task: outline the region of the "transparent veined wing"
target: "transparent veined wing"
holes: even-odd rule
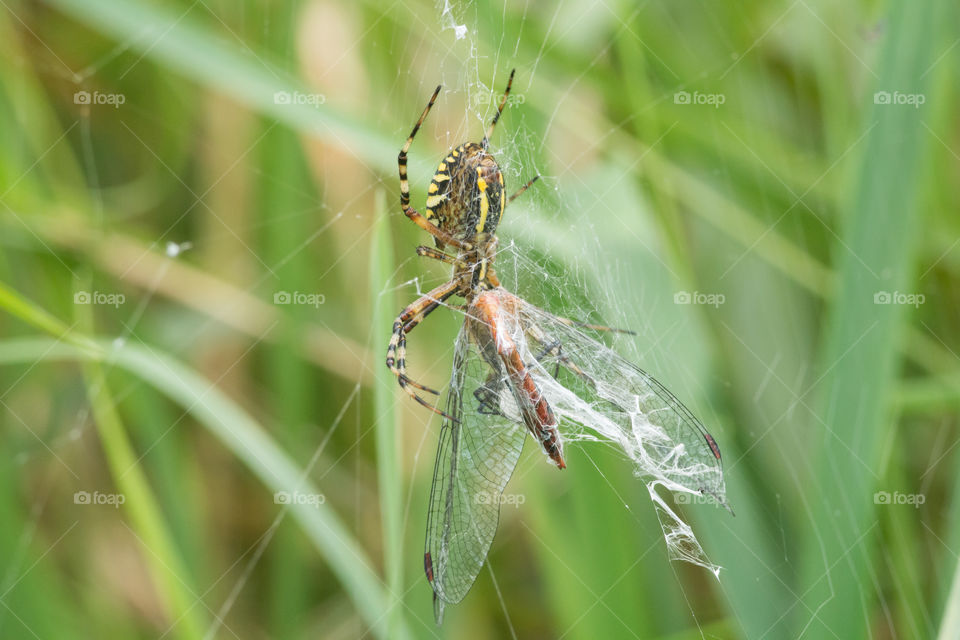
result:
[[[501,496],[519,460],[526,433],[516,404],[508,390],[508,379],[502,369],[485,361],[472,337],[469,317],[457,338],[452,376],[446,399],[446,413],[457,420],[445,419],[441,431],[431,492],[424,560],[427,577],[433,590],[437,621],[441,622],[444,605],[460,602],[472,586],[485,561],[498,526]]]
[[[672,556],[718,571],[707,560],[692,531],[653,490],[658,483],[670,490],[708,495],[727,508],[720,449],[699,420],[657,380],[588,334],[578,324],[535,307],[500,287],[480,294],[467,310],[467,318],[457,340],[452,377],[445,412],[454,418],[443,423],[432,486],[424,566],[433,590],[438,623],[445,603],[458,603],[468,592],[485,561],[498,525],[500,499],[519,459],[526,433],[531,432],[549,459],[563,468],[562,443],[580,440],[604,441],[616,445],[634,462],[638,474],[645,477]]]
[[[502,288],[489,293],[497,296],[504,311],[515,318],[513,338],[537,385],[549,402],[559,422],[560,435],[565,442],[576,440],[604,440],[619,446],[636,464],[638,473],[671,489],[708,495],[727,508],[720,450],[715,440],[696,417],[668,390],[653,377],[591,336],[575,323],[553,315],[526,302]]]

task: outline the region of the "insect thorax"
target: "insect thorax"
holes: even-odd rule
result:
[[[494,157],[476,143],[465,143],[450,151],[440,163],[428,189],[428,197],[426,203],[426,217],[459,239],[470,241],[479,233],[494,234],[505,206],[503,176]],[[437,246],[442,249],[442,244],[437,240]]]

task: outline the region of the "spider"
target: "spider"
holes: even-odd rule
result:
[[[497,529],[500,497],[517,464],[528,431],[548,457],[560,470],[566,467],[559,427],[584,420],[570,405],[575,402],[602,428],[616,432],[614,440],[637,439],[636,425],[648,425],[642,441],[648,474],[683,490],[712,496],[726,507],[719,446],[695,416],[659,382],[580,330],[633,332],[561,318],[536,307],[501,287],[493,265],[497,247],[496,229],[507,206],[540,178],[536,176],[506,199],[503,175],[488,145],[509,96],[514,75],[512,70],[503,97],[481,143],[463,143],[443,157],[429,186],[425,216],[411,207],[406,158],[413,140],[441,90],[437,87],[398,155],[402,211],[407,217],[433,236],[436,247],[419,246],[416,254],[452,265],[452,278],[411,303],[396,317],[385,361],[407,395],[443,417],[431,493],[423,567],[434,594],[435,616],[440,623],[445,605],[460,602],[474,583]],[[463,297],[465,319],[455,346],[453,369],[444,411],[437,408],[417,393],[440,394],[406,376],[406,336],[451,296]],[[475,410],[463,408],[471,395],[478,403]]]
[[[453,275],[450,281],[433,289],[405,308],[395,320],[386,358],[386,365],[393,372],[404,391],[417,402],[448,419],[454,419],[421,397],[415,389],[439,396],[437,391],[414,381],[407,376],[405,358],[406,336],[447,299],[455,295],[464,298],[469,307],[482,291],[500,287],[493,265],[497,245],[496,230],[507,205],[523,193],[540,178],[536,175],[508,198],[504,197],[504,178],[496,159],[488,152],[489,142],[509,96],[515,72],[512,70],[496,113],[480,143],[464,143],[453,149],[440,162],[428,188],[425,216],[410,205],[410,193],[407,172],[407,154],[416,134],[433,106],[442,86],[437,87],[398,155],[401,209],[407,217],[434,237],[436,248],[419,246],[416,251],[419,256],[434,259],[453,266]],[[442,251],[448,245],[459,252],[455,256]]]

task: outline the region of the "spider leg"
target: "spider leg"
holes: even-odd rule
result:
[[[447,264],[454,265],[458,262],[457,258],[431,247],[421,245],[416,248],[416,252],[418,256],[430,258]]]
[[[434,395],[440,395],[438,391],[412,380],[406,373],[406,331],[401,331],[397,348],[398,357],[396,363],[397,368],[399,372],[398,379],[401,387],[409,386]]]
[[[414,208],[410,206],[410,194],[407,170],[407,154],[414,138],[434,103],[441,89],[438,85],[428,103],[404,144],[398,156],[398,164],[400,180],[401,206],[404,214],[416,224],[443,243],[467,250],[472,249],[471,245],[455,238],[448,232],[438,227],[423,216]]]
[[[514,68],[510,74],[504,94],[497,111],[493,118],[483,139],[481,144],[483,149],[486,150],[489,145],[489,139],[492,135],[495,127],[501,115],[509,96],[515,72]]]
[[[557,321],[568,326],[574,326],[604,332],[621,333],[631,335],[636,335],[635,331],[628,329],[615,328],[603,325],[592,324],[570,319],[564,317],[554,316]]]
[[[515,199],[521,195],[541,177],[537,175],[531,179],[522,187],[519,190],[509,197],[507,204],[510,204]]]
[[[595,384],[591,378],[567,356],[563,353],[561,340],[557,339],[551,340],[538,325],[532,325],[527,328],[527,332],[533,340],[544,346],[540,354],[535,357],[538,362],[552,353],[555,352],[557,359],[554,378],[558,377],[561,363],[568,370],[592,384]]]
[[[413,330],[419,323],[445,300],[455,294],[459,286],[458,281],[451,281],[432,290],[404,309],[394,322],[393,331],[386,355],[386,365],[396,377],[401,388],[417,402],[444,417],[453,420],[455,419],[441,411],[418,395],[414,389],[418,389],[438,396],[437,391],[411,380],[406,373],[406,334]]]
[[[497,397],[499,377],[496,372],[492,372],[483,385],[474,390],[473,395],[479,404],[478,408],[478,412],[485,415],[503,415],[498,406]]]
[[[555,379],[559,376],[560,362],[563,360],[568,360],[563,354],[561,340],[555,340],[544,347],[540,354],[535,356],[536,361],[539,362],[548,356],[553,352],[555,352],[559,360],[556,362],[553,376]]]

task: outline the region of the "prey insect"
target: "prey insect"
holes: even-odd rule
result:
[[[385,361],[403,390],[414,400],[442,416],[443,421],[434,472],[423,567],[434,594],[436,621],[441,622],[444,605],[461,601],[471,587],[485,561],[497,528],[502,494],[518,462],[527,434],[531,435],[548,458],[560,469],[566,468],[561,429],[570,434],[584,427],[625,448],[645,474],[672,489],[709,495],[725,505],[720,451],[716,442],[692,413],[656,380],[586,333],[618,330],[555,316],[529,303],[502,287],[494,267],[498,243],[496,231],[508,205],[538,180],[536,175],[508,198],[499,164],[489,150],[489,142],[509,96],[515,73],[511,72],[504,94],[481,143],[463,143],[445,155],[431,181],[423,215],[411,206],[407,167],[407,152],[442,88],[437,87],[398,155],[402,213],[434,237],[435,247],[419,246],[417,254],[452,266],[451,279],[411,303],[396,318]],[[464,299],[465,320],[457,340],[450,386],[442,410],[423,397],[439,393],[407,376],[405,339],[424,319],[454,296]]]

